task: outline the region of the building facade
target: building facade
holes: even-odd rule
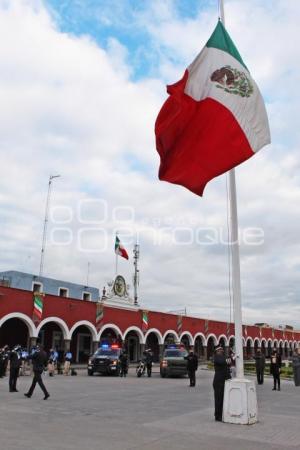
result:
[[[41,292],[62,297],[68,297],[76,299],[92,301],[98,301],[99,297],[99,289],[92,287],[82,285],[41,276],[26,273],[18,271],[5,271],[0,273],[0,285],[36,292]]]
[[[181,342],[188,347],[193,345],[199,358],[205,360],[211,357],[216,345],[227,347],[234,346],[234,325],[230,323],[143,309],[135,305],[128,299],[123,299],[103,291],[101,303],[47,294],[42,295],[43,304],[41,317],[37,321],[33,314],[34,295],[32,291],[1,285],[0,290],[0,347],[6,344],[11,346],[18,344],[29,347],[35,345],[38,341],[44,344],[46,351],[53,347],[63,351],[71,349],[74,361],[79,362],[86,362],[89,356],[99,345],[100,341],[121,342],[127,347],[130,361],[137,361],[145,347],[151,347],[157,362],[165,345],[171,342]],[[243,325],[243,341],[245,357],[251,357],[256,349],[260,348],[268,356],[273,348],[278,349],[284,357],[288,357],[296,347],[300,346],[300,332],[289,329],[279,329],[266,326]]]

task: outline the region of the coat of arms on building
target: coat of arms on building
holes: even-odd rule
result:
[[[236,69],[231,67],[229,64],[223,67],[214,71],[209,79],[215,83],[217,88],[223,89],[225,92],[241,96],[242,97],[250,97],[253,92],[253,86],[251,82],[245,73]]]

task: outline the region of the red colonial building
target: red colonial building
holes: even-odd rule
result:
[[[126,345],[131,362],[138,360],[145,346],[151,347],[157,361],[165,344],[171,342],[181,342],[187,346],[193,345],[199,358],[205,360],[211,357],[214,347],[218,344],[228,347],[234,345],[234,325],[230,323],[150,310],[138,306],[127,296],[120,276],[119,285],[111,284],[111,292],[104,290],[101,301],[93,301],[86,296],[82,299],[66,297],[66,291],[59,291],[60,295],[37,293],[42,300],[42,310],[39,319],[34,313],[34,294],[32,290],[9,287],[2,282],[0,286],[0,347],[6,344],[11,345],[33,346],[38,341],[44,344],[46,351],[52,347],[64,351],[71,348],[75,362],[85,362],[92,351],[103,341],[113,342],[118,341]],[[273,348],[278,348],[284,357],[288,357],[294,349],[300,345],[300,332],[287,328],[283,329],[275,328],[262,324],[261,326],[243,325],[243,341],[245,356],[251,357],[256,348],[260,347],[267,356]]]

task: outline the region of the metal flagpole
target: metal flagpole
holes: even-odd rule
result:
[[[244,378],[243,346],[242,343],[242,319],[241,296],[240,265],[239,245],[238,236],[238,226],[237,203],[236,191],[235,170],[233,169],[229,171],[229,188],[230,210],[230,227],[232,263],[232,279],[233,301],[235,332],[236,371],[237,378]],[[220,19],[225,27],[224,1],[220,0],[219,7],[220,5]]]
[[[235,328],[236,378],[226,381],[225,386],[223,409],[223,422],[242,424],[253,424],[257,422],[257,404],[255,382],[245,379],[244,374],[243,349],[242,338],[242,319],[241,296],[240,263],[238,232],[238,226],[237,203],[235,174],[235,170],[231,169],[229,175],[230,226],[232,265],[232,276],[233,310]],[[225,27],[224,8],[224,0],[219,0],[219,12],[221,21]]]

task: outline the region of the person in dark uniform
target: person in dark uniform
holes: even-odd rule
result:
[[[152,349],[148,349],[145,353],[145,360],[147,372],[148,377],[151,377],[152,371],[153,356],[151,350]]]
[[[44,400],[48,399],[50,395],[47,390],[44,384],[41,376],[47,364],[48,359],[47,357],[47,353],[44,351],[42,346],[37,346],[37,348],[35,352],[32,357],[33,369],[34,375],[32,383],[28,392],[24,394],[26,397],[30,398],[32,395],[36,385],[38,383],[44,394]]]
[[[262,385],[264,381],[264,377],[265,361],[265,355],[263,354],[262,353],[260,349],[258,349],[255,356],[254,356],[256,368],[257,381],[259,385]]]
[[[280,354],[278,355],[276,350],[273,350],[271,357],[270,368],[270,374],[273,375],[274,384],[273,389],[274,390],[276,390],[276,385],[278,389],[279,392],[280,390],[280,372],[282,363]]]
[[[196,355],[194,354],[192,346],[189,351],[189,355],[184,358],[187,360],[187,368],[188,374],[190,381],[190,387],[195,387],[196,381],[196,372],[198,368],[198,359]]]
[[[7,345],[5,345],[0,351],[0,378],[2,378],[6,375],[6,371],[8,363],[9,357],[9,349]]]
[[[215,373],[213,381],[214,396],[215,404],[215,421],[222,421],[223,405],[224,393],[225,381],[230,378],[230,371],[229,369],[232,362],[232,358],[226,358],[225,356],[223,347],[220,346],[216,348],[214,358],[214,365]]]
[[[9,386],[9,392],[18,392],[17,388],[16,387],[20,369],[22,363],[20,349],[21,351],[21,346],[15,346],[13,350],[10,353],[9,357],[10,365]]]
[[[123,351],[119,357],[120,367],[120,377],[126,377],[128,370],[128,359],[126,351]]]

